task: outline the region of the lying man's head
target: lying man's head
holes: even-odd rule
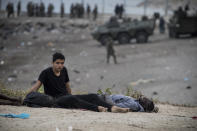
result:
[[[154,104],[153,101],[152,101],[145,97],[141,97],[140,99],[139,97],[139,104],[143,107],[145,112],[152,112],[154,108]]]

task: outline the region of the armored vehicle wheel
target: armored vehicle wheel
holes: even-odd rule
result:
[[[129,43],[130,42],[130,38],[128,34],[126,33],[122,33],[118,35],[118,42],[121,44]]]
[[[146,43],[148,41],[148,37],[146,33],[144,32],[140,32],[138,33],[137,33],[136,37],[137,43]]]
[[[110,35],[105,35],[101,36],[100,40],[99,40],[102,45],[106,45],[107,41],[110,39],[112,39]]]

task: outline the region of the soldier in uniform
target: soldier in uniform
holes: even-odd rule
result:
[[[48,13],[47,11],[48,17],[52,17],[54,7],[53,4],[50,3],[48,6]]]
[[[64,16],[64,3],[62,1],[61,5],[60,9],[61,7],[61,13],[60,11],[61,15],[62,19]]]
[[[40,16],[40,12],[39,9],[40,11],[39,6],[36,2],[35,7],[35,15],[36,17]]]
[[[91,9],[88,3],[87,8],[87,12],[86,10],[87,14],[87,18],[91,17],[90,16]]]
[[[94,15],[93,20],[94,20],[98,19],[97,18],[98,13],[97,6],[96,4],[93,11],[93,17]]]
[[[7,14],[8,19],[10,16],[11,15],[15,16],[14,15],[14,8],[13,3],[11,3],[9,2],[6,8]]]
[[[117,65],[117,62],[115,52],[113,45],[113,43],[112,39],[109,38],[107,41],[106,45],[107,57],[106,55],[107,59],[107,65],[109,63],[111,55],[113,57],[115,65],[116,63]]]
[[[70,18],[73,18],[74,16],[74,6],[75,5],[71,4],[70,9]]]
[[[21,1],[19,1],[17,5],[17,16],[19,17],[20,16],[21,8]]]
[[[161,34],[165,33],[165,21],[163,17],[160,17],[159,26],[160,32]]]
[[[45,6],[43,2],[41,2],[40,7],[40,13],[39,13],[41,17],[44,17],[45,15]]]

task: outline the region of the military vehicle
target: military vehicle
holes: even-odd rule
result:
[[[171,18],[169,24],[168,22],[169,37],[172,38],[177,38],[181,35],[184,34],[188,34],[193,35],[191,36],[197,35],[197,16],[187,16],[185,17],[173,17]]]
[[[110,20],[103,25],[96,27],[92,33],[90,34],[92,35],[94,39],[98,40],[102,45],[105,45],[107,40],[107,39],[111,39],[115,41],[117,40],[120,44],[129,43],[131,39],[135,38],[138,44],[139,43],[145,43],[148,41],[148,37],[153,34],[154,29],[155,25],[155,20],[153,19],[150,19],[141,21],[136,20],[130,21],[132,20],[126,20],[121,22],[114,20]]]
[[[178,35],[186,34],[197,35],[197,14],[193,14],[192,16],[190,15],[188,15],[189,5],[186,5],[184,11],[183,8],[181,6],[176,10],[175,10],[173,15],[170,19],[169,24],[168,22],[169,37],[172,38],[177,38],[180,36]]]

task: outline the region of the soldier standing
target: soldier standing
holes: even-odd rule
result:
[[[48,6],[48,13],[47,11],[48,17],[52,17],[54,7],[53,4],[50,3]]]
[[[97,9],[97,5],[95,5],[93,12],[93,20],[96,20],[97,18],[98,10]]]
[[[87,8],[87,17],[89,18],[91,10],[90,6],[89,5],[88,3]]]
[[[40,5],[40,13],[39,13],[41,17],[44,17],[45,15],[45,6],[43,2],[41,2]]]
[[[17,5],[17,16],[19,17],[20,16],[21,8],[21,1],[19,1]]]
[[[107,54],[106,58],[107,56],[107,65],[109,63],[110,59],[111,55],[112,56],[114,60],[114,64],[118,64],[117,63],[115,52],[113,45],[113,43],[112,39],[108,39],[106,43],[106,48]]]
[[[163,17],[160,17],[159,27],[160,31],[161,34],[165,33],[165,21]]]
[[[9,2],[6,8],[7,14],[8,19],[10,16],[11,15],[15,16],[14,15],[14,8],[13,3],[11,3]]]
[[[61,16],[63,19],[64,15],[64,3],[62,1],[61,5],[60,9],[61,7]]]

